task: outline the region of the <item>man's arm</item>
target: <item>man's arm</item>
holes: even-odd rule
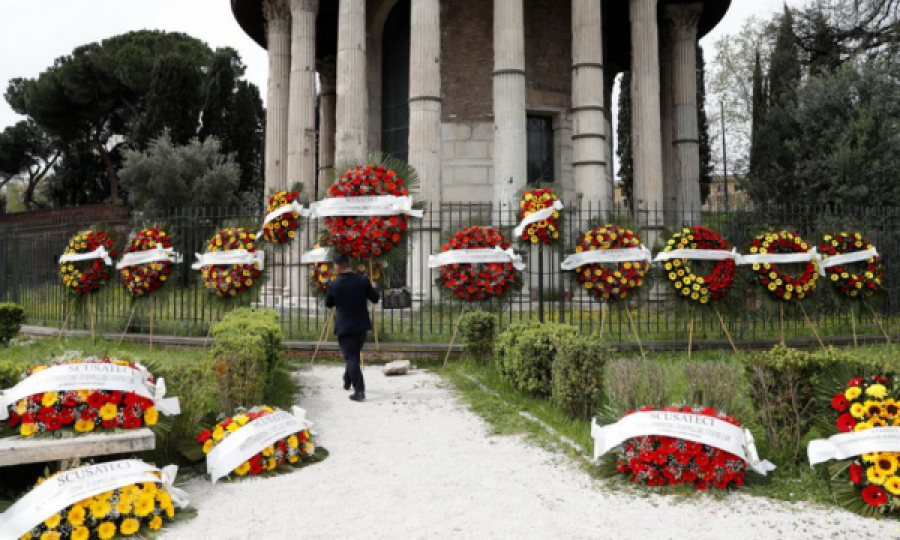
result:
[[[380,299],[380,293],[375,285],[374,281],[369,281],[368,286],[367,296],[369,300],[373,303],[377,303]]]
[[[329,309],[335,307],[335,299],[332,290],[333,281],[327,285],[326,292],[325,306]]]

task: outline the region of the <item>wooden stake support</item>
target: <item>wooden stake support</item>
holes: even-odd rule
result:
[[[891,339],[889,335],[883,325],[880,318],[877,313],[867,302],[863,301],[864,304],[869,308],[873,315],[873,316],[886,339],[887,343],[891,344]]]
[[[96,305],[94,301],[93,295],[89,295],[88,298],[89,313],[91,333],[91,339],[92,343],[96,343],[96,332],[95,328],[96,310]]]
[[[858,348],[859,347],[856,328],[855,319],[855,310],[851,308],[850,318],[853,337],[854,347]]]
[[[632,330],[636,339],[638,343],[641,354],[643,359],[646,359],[646,355],[640,338],[637,329],[630,311],[626,305],[621,309],[624,309],[629,319]]]
[[[128,319],[119,340],[116,345],[117,348],[123,342],[124,336],[127,332],[130,326],[137,308],[137,302],[133,300],[133,306]]]
[[[314,353],[310,361],[309,365],[311,368],[316,359],[322,343],[326,340],[328,336],[333,325],[335,314],[334,309],[331,309],[325,323],[316,346]],[[362,362],[362,355],[361,360]]]
[[[445,369],[448,364],[450,354],[454,345],[458,334],[460,323],[462,318],[465,313],[465,310],[462,310],[460,315],[456,322],[456,323],[450,344],[447,351],[443,365]]]
[[[814,334],[823,350],[825,346],[820,336],[808,315],[802,303],[803,302],[798,302],[805,319],[808,325]]]
[[[779,301],[780,315],[780,325],[781,345],[785,345],[784,321],[784,304]]]
[[[152,350],[153,346],[153,328],[154,314],[156,305],[156,301],[154,297],[153,304],[150,308],[149,325],[149,346]]]
[[[688,354],[689,360],[692,355],[694,327],[695,322],[694,313],[694,307],[692,304],[690,318],[689,337]]]
[[[733,350],[737,354],[738,350],[735,345],[732,339],[722,316],[717,307],[714,308],[721,326]]]
[[[74,312],[74,305],[69,311],[59,332],[57,343],[61,341],[63,335]]]

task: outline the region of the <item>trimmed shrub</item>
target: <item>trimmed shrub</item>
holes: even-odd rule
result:
[[[493,349],[498,321],[496,316],[488,312],[479,310],[465,313],[459,320],[459,331],[464,342],[466,353],[481,362],[490,355]]]
[[[14,303],[0,303],[0,342],[6,345],[17,336],[25,319],[25,312],[23,307]]]
[[[571,418],[589,420],[603,400],[604,375],[606,363],[611,351],[601,342],[584,336],[578,336],[573,339],[559,343],[556,357],[552,364],[552,389],[551,400]]]
[[[520,337],[523,331],[532,326],[532,323],[513,323],[508,326],[498,337],[494,346],[494,356],[497,369],[503,377],[509,379],[512,373],[506,371],[508,364],[502,360],[513,352],[512,351],[517,345]]]
[[[281,344],[282,336],[278,314],[272,310],[249,308],[242,308],[229,312],[214,328],[215,344],[212,350],[221,410],[231,410],[239,406],[249,407],[263,403],[264,399],[277,384],[282,372],[283,353]]]
[[[504,348],[503,354],[497,354],[502,374],[518,389],[537,396],[546,397],[551,395],[552,366],[560,344],[574,339],[577,335],[577,329],[571,326],[551,323],[549,324],[533,324],[522,327],[511,327],[504,333],[518,332],[518,336],[514,338],[508,336],[505,341],[515,342],[508,349]]]

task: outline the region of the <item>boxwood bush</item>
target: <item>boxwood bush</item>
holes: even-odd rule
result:
[[[591,337],[579,336],[559,343],[556,357],[552,364],[552,389],[551,400],[572,419],[590,420],[603,400],[604,376],[607,361],[611,355],[611,351],[601,342]]]
[[[517,388],[533,395],[547,397],[551,395],[552,366],[559,347],[564,342],[573,340],[577,335],[577,329],[571,326],[551,323],[532,325],[514,325],[507,329],[498,341],[497,357],[501,374]]]
[[[498,323],[497,317],[489,312],[479,310],[465,313],[460,319],[459,324],[461,337],[465,345],[466,354],[481,362],[490,355],[493,349],[496,336],[496,330]]]
[[[23,307],[14,303],[0,303],[0,340],[4,345],[8,344],[11,340],[17,336],[25,319],[25,312]]]

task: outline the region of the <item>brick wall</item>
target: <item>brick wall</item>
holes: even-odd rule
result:
[[[452,123],[493,122],[493,92],[492,88],[493,56],[493,2],[484,0],[441,0],[442,91],[443,95],[442,121]]]
[[[128,221],[129,211],[127,207],[112,205],[86,205],[88,206],[69,207],[44,211],[26,212],[0,215],[0,229],[9,229],[16,230],[21,229],[53,231],[70,229],[93,224],[105,224],[114,226],[117,230],[121,229],[128,233]]]
[[[569,108],[571,104],[572,25],[571,14],[571,0],[525,0],[525,45],[527,86],[528,92],[527,103],[530,108]]]

